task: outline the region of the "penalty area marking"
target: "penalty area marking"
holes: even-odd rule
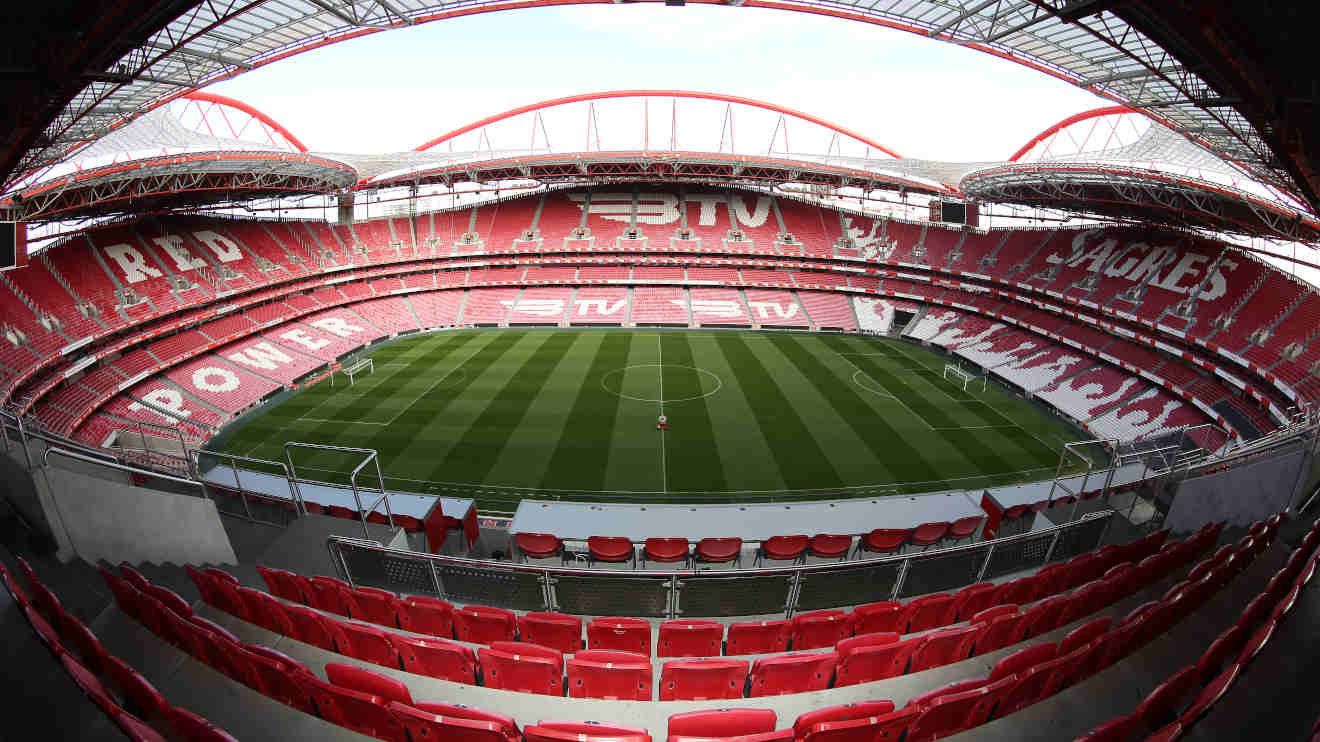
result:
[[[695,400],[709,397],[720,391],[723,386],[722,378],[717,374],[702,368],[680,364],[646,363],[626,366],[606,373],[601,379],[602,390],[627,400],[648,403],[659,403],[664,410],[662,405]],[[663,394],[663,370],[666,366],[672,368],[686,368],[713,379],[716,383],[714,388],[702,394],[679,398],[665,398]],[[607,385],[606,381],[617,375],[620,376],[630,370],[640,368],[656,368],[661,369],[660,375],[661,393],[659,398],[645,397],[626,394]]]

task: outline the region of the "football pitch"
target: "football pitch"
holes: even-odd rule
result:
[[[240,419],[215,439],[217,449],[258,459],[283,460],[286,440],[375,449],[391,488],[476,497],[484,510],[511,511],[522,497],[646,501],[719,501],[879,495],[979,487],[1051,477],[1064,444],[1081,436],[1070,426],[992,383],[984,392],[978,379],[968,390],[941,376],[946,358],[922,347],[897,340],[848,335],[724,331],[606,330],[510,330],[449,331],[405,337],[372,351],[374,374],[358,376],[353,387],[341,376],[317,383]],[[361,457],[298,449],[294,457],[301,477],[340,482]],[[658,416],[666,415],[668,430],[657,430]],[[362,481],[374,487],[374,469]]]

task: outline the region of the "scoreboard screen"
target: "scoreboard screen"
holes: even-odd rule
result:
[[[964,224],[967,222],[967,205],[963,202],[943,201],[941,204],[941,221],[949,223]]]

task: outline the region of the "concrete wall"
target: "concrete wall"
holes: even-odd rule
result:
[[[180,564],[236,564],[237,560],[214,503],[209,499],[142,488],[49,465],[36,478],[38,490],[44,490],[43,502],[54,509],[47,515],[53,529],[60,531],[68,550],[87,561],[105,560],[112,563],[169,562]]]
[[[1245,526],[1289,507],[1293,504],[1297,488],[1305,483],[1302,471],[1306,456],[1301,446],[1242,465],[1182,482],[1167,514],[1165,524],[1175,533],[1191,531],[1208,522],[1223,520],[1229,525]]]

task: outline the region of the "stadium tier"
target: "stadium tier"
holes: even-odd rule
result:
[[[751,193],[650,193],[638,198],[594,191],[558,193],[472,209],[358,223],[351,226],[171,218],[91,232],[50,248],[27,268],[3,274],[0,300],[9,303],[0,369],[6,395],[65,433],[99,446],[103,423],[82,431],[79,425],[116,399],[114,385],[85,392],[87,374],[109,362],[134,384],[155,373],[182,385],[184,392],[232,413],[380,338],[421,329],[519,324],[719,326],[891,331],[940,347],[1049,402],[1099,433],[1131,438],[1212,420],[1248,439],[1270,430],[1295,406],[1320,393],[1309,370],[1315,292],[1238,250],[1206,240],[1117,229],[967,232],[860,216],[780,197]],[[1065,383],[1081,364],[1118,379],[1124,393],[1106,406],[1089,405]],[[244,368],[235,388],[220,392],[187,384],[208,353]],[[457,230],[445,250],[436,234]]]

